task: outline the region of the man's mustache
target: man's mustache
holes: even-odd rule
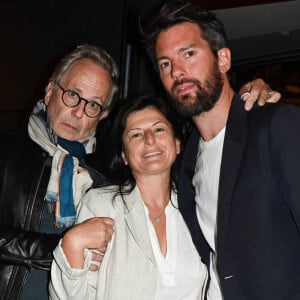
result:
[[[190,83],[194,84],[198,87],[201,87],[201,83],[198,80],[194,79],[182,78],[184,79],[176,80],[175,80],[171,88],[171,92],[174,93],[175,93],[176,90],[178,86],[179,86],[186,83]]]

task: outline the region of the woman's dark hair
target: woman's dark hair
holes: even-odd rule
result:
[[[146,16],[141,16],[140,21],[140,30],[143,37],[145,48],[150,58],[156,69],[157,69],[155,51],[155,46],[158,36],[162,31],[166,30],[175,25],[185,22],[189,22],[197,24],[201,30],[202,36],[208,43],[213,54],[217,57],[217,51],[225,47],[227,42],[226,33],[222,22],[212,13],[201,9],[198,5],[191,3],[191,1],[183,0],[178,0],[174,1],[168,1],[163,5],[161,7],[159,11],[153,11]]]
[[[130,193],[135,187],[136,183],[129,167],[125,165],[122,156],[123,144],[122,137],[126,127],[128,116],[133,112],[139,111],[149,107],[153,107],[160,111],[170,123],[172,126],[175,137],[181,141],[183,133],[182,129],[183,123],[182,119],[178,116],[169,104],[167,100],[156,96],[145,95],[136,98],[126,99],[117,114],[111,127],[109,137],[107,141],[106,148],[105,158],[109,163],[107,178],[107,184],[119,186],[119,192],[122,194]],[[172,188],[176,190],[178,179],[179,163],[179,154],[171,170],[171,180],[170,184]]]

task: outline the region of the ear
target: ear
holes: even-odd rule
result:
[[[125,165],[128,165],[128,160],[127,162],[126,156],[124,152],[124,149],[121,154],[122,155],[122,159],[123,159]]]
[[[177,156],[181,151],[181,144],[180,140],[176,139],[175,143],[176,151]]]
[[[109,115],[109,111],[106,110],[102,112],[99,117],[99,121],[104,119]]]
[[[50,81],[47,86],[46,89],[44,100],[45,105],[48,105],[50,101],[51,97],[53,93],[54,83],[53,81]]]
[[[231,53],[229,48],[223,48],[218,51],[218,62],[219,68],[222,74],[228,72],[231,67]]]

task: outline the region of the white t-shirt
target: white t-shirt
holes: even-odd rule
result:
[[[225,130],[225,126],[214,138],[206,142],[202,139],[200,140],[199,145],[196,165],[193,180],[193,184],[195,188],[196,211],[199,223],[206,240],[213,251],[210,254],[210,274],[211,278],[208,290],[208,300],[218,300],[222,299],[221,291],[217,272],[216,271],[216,263],[217,255],[215,251],[216,247],[215,243],[217,231],[217,216],[218,198],[219,180]]]

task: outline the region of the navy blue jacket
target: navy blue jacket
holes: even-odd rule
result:
[[[300,299],[300,139],[300,109],[294,106],[281,103],[277,104],[268,104],[263,107],[257,107],[249,112],[244,111],[244,102],[235,94],[231,107],[226,127],[219,184],[219,192],[217,222],[217,238],[216,242],[217,258],[217,269],[220,279],[222,292],[225,300]],[[195,244],[204,262],[209,263],[209,247],[203,236],[197,220],[195,209],[194,190],[191,182],[194,171],[199,140],[200,136],[196,130],[190,136],[184,151],[179,187],[179,207],[190,230]]]

